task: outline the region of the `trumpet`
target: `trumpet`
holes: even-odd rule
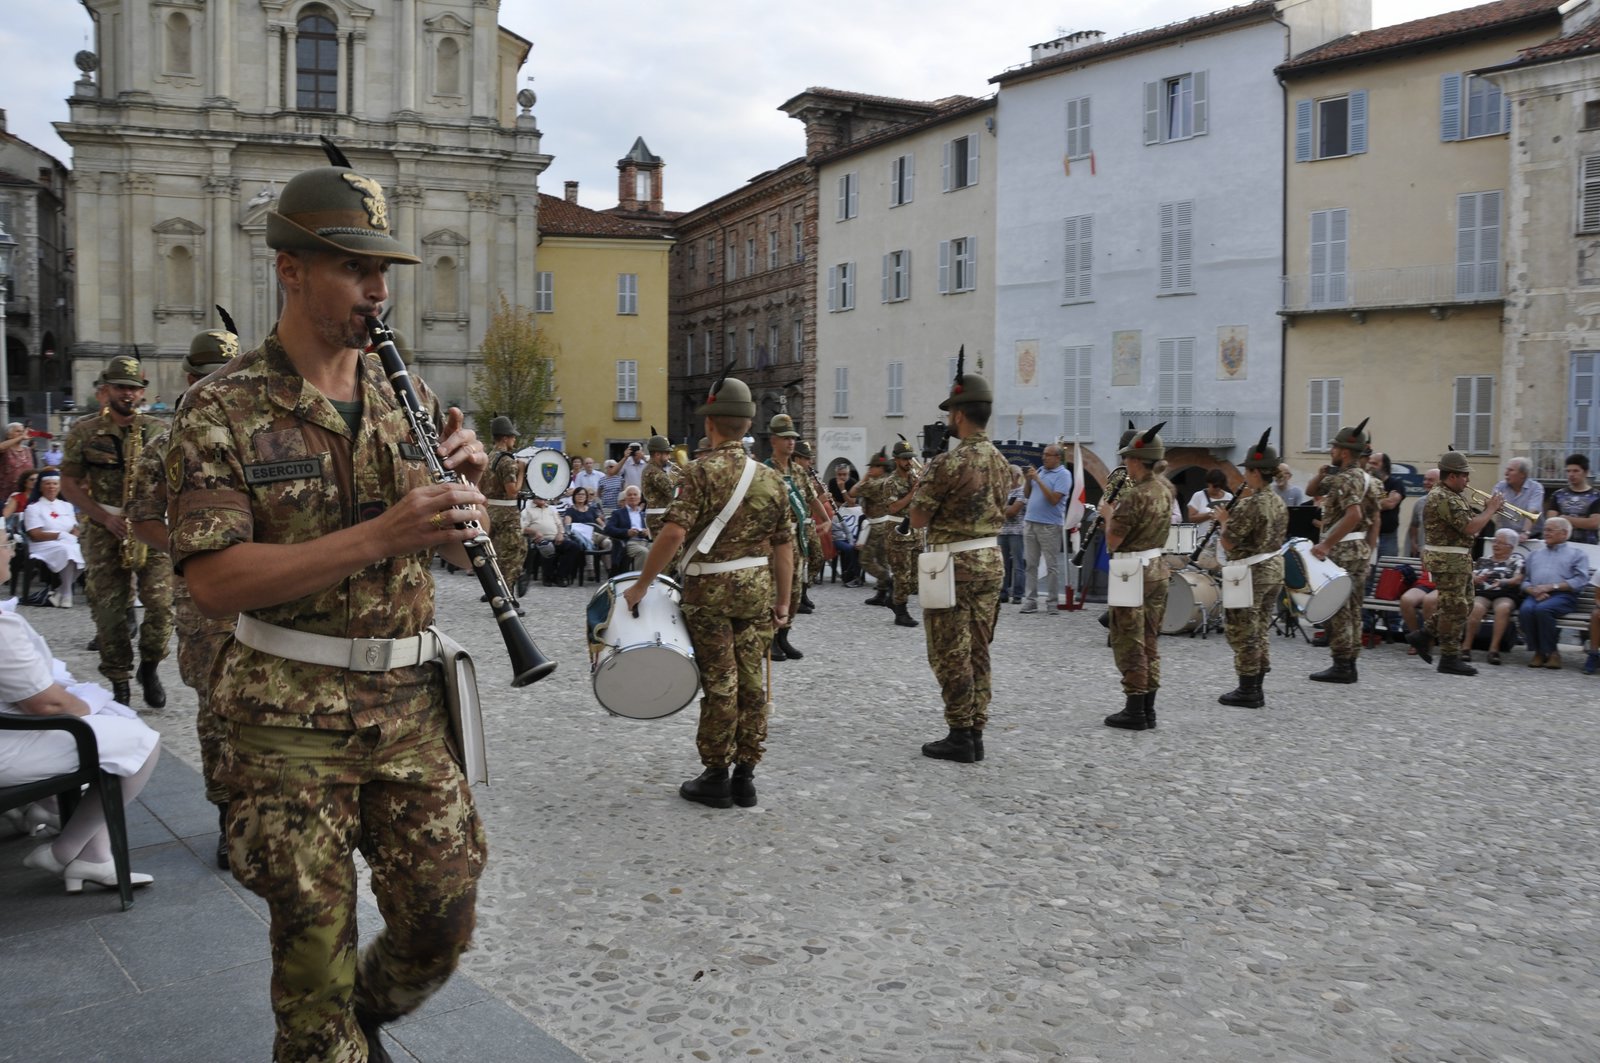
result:
[[[1535,523],[1540,519],[1540,515],[1514,505],[1502,499],[1501,509],[1509,512],[1531,523]],[[1480,489],[1469,485],[1466,489],[1469,498],[1474,505],[1480,509],[1486,506],[1491,494]]]

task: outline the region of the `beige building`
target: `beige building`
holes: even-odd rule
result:
[[[1566,19],[1561,38],[1527,49],[1511,63],[1482,72],[1513,100],[1514,117],[1507,220],[1508,289],[1505,308],[1504,395],[1499,439],[1507,451],[1531,456],[1540,479],[1561,480],[1565,456],[1573,452],[1588,454],[1592,471],[1600,468],[1600,17],[1596,0],[1563,5]]]
[[[278,301],[264,224],[285,181],[323,160],[318,135],[337,141],[356,167],[385,186],[395,234],[425,261],[391,272],[392,323],[405,335],[440,399],[465,404],[472,362],[500,292],[516,305],[531,306],[535,295],[538,174],[546,168],[530,90],[512,96],[532,44],[496,24],[498,0],[413,0],[375,6],[352,0],[267,0],[246,4],[161,0],[84,0],[96,24],[93,54],[85,53],[62,136],[73,147],[72,226],[79,235],[73,384],[80,403],[108,358],[137,344],[146,360],[150,403],[173,403],[183,388],[179,364],[195,331],[217,325],[214,303],[229,309],[247,346],[260,341],[276,320]]]
[[[1499,478],[1507,381],[1502,371],[1501,319],[1506,286],[1503,244],[1509,174],[1509,104],[1494,83],[1471,73],[1552,36],[1560,23],[1552,0],[1506,0],[1346,37],[1299,55],[1278,69],[1287,93],[1289,140],[1287,147],[1283,448],[1301,483],[1322,463],[1337,427],[1369,418],[1374,447],[1424,470],[1450,445],[1470,456],[1476,484],[1489,486]]]

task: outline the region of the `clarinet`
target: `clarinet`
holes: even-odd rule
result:
[[[486,594],[513,665],[512,687],[522,687],[537,681],[555,670],[557,664],[543,655],[518,618],[512,593],[499,568],[491,539],[478,521],[474,518],[455,526],[475,531],[475,537],[463,544],[473,570]],[[394,342],[394,333],[373,316],[366,317],[366,326],[384,370],[408,420],[415,442],[420,446],[434,481],[440,483],[459,483],[461,478],[453,471],[445,467],[437,452],[440,440],[436,427],[423,409],[407,368]]]
[[[1189,558],[1189,563],[1194,565],[1220,529],[1221,523],[1213,518],[1212,525],[1205,537],[1197,546]],[[1230,512],[1234,505],[1241,497],[1242,493],[1248,485],[1242,482],[1232,496],[1223,506],[1224,511]]]
[[[1071,563],[1074,567],[1081,567],[1098,537],[1103,531],[1104,522],[1100,519],[1097,508],[1091,510],[1090,526],[1088,530],[1082,533],[1080,547],[1073,557]],[[1108,476],[1101,502],[1114,504],[1129,484],[1129,476],[1124,466],[1118,466]]]

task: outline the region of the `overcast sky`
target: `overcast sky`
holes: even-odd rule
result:
[[[616,205],[617,163],[639,135],[664,162],[668,209],[689,210],[802,153],[804,128],[775,108],[806,87],[818,86],[913,99],[989,94],[987,78],[1028,60],[1028,46],[1079,30],[1101,30],[1114,37],[1230,6],[1224,0],[1124,0],[1114,5],[1013,0],[991,6],[966,0],[816,0],[792,7],[720,0],[555,3],[548,0],[501,0],[500,24],[535,43],[522,83],[535,90],[543,150],[555,157],[540,188],[560,196],[564,180],[580,181],[580,203],[597,210]],[[11,132],[71,163],[70,152],[50,124],[67,118],[66,100],[78,75],[72,56],[92,43],[90,17],[74,0],[6,0],[7,16],[0,24],[0,99]],[[1372,0],[1375,26],[1403,22],[1470,5],[1448,0]]]

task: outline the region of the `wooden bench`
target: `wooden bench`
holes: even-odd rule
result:
[[[1563,614],[1557,621],[1558,630],[1577,631],[1587,636],[1590,617],[1596,606],[1596,585],[1592,582],[1581,590],[1575,608]],[[1424,569],[1419,558],[1414,557],[1385,555],[1379,558],[1375,571],[1379,580],[1383,571],[1409,564],[1419,575]],[[1363,609],[1381,613],[1399,613],[1399,600],[1382,599],[1367,594],[1363,600]]]

